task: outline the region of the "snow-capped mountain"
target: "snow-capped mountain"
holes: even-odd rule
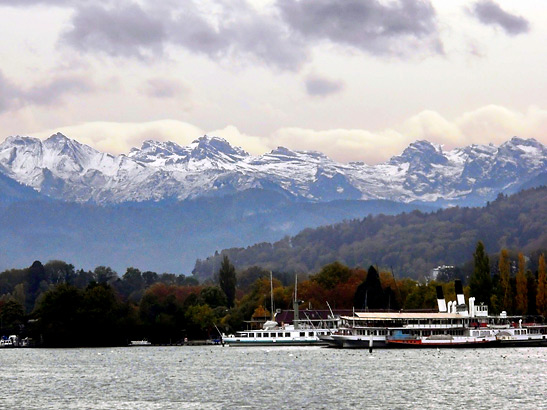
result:
[[[0,146],[0,172],[22,184],[27,185],[48,196],[66,201],[91,202],[102,204],[169,199],[182,200],[204,196],[217,196],[254,188],[278,191],[295,200],[320,202],[341,199],[386,199],[400,202],[479,203],[491,199],[501,192],[510,192],[531,181],[544,178],[547,170],[547,148],[534,139],[513,138],[500,146],[488,145],[473,145],[444,152],[441,146],[425,141],[417,141],[409,145],[402,154],[384,163],[372,166],[361,163],[341,164],[316,151],[294,151],[281,147],[260,156],[253,156],[220,138],[204,136],[184,147],[172,142],[145,141],[140,148],[133,148],[128,155],[115,156],[98,151],[58,133],[43,141],[36,138],[15,136],[7,138]]]

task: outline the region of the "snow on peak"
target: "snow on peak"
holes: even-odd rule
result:
[[[191,145],[192,149],[192,155],[197,158],[197,157],[202,158],[211,155],[223,154],[232,159],[236,157],[245,157],[250,155],[245,151],[238,147],[233,147],[228,141],[223,138],[205,135],[193,141]]]
[[[389,161],[396,164],[409,163],[412,165],[421,164],[446,164],[447,159],[443,152],[441,145],[435,144],[425,140],[419,140],[410,144],[403,152],[400,156],[395,156]]]
[[[57,132],[45,140],[46,142],[57,143],[64,143],[70,141],[70,139],[63,134],[59,132]]]
[[[498,147],[493,145],[475,145],[444,152],[441,146],[423,140],[413,142],[401,154],[382,164],[371,166],[360,163],[340,164],[317,151],[294,151],[282,146],[260,156],[253,156],[222,138],[205,135],[185,146],[169,141],[145,140],[140,148],[132,148],[128,155],[111,156],[100,152],[58,133],[43,141],[35,138],[15,136],[7,138],[0,146],[0,171],[14,179],[56,198],[83,202],[88,201],[117,203],[127,201],[160,200],[164,198],[192,198],[204,195],[215,195],[253,188],[264,188],[284,191],[296,198],[312,201],[327,201],[337,199],[373,198],[400,201],[434,201],[438,199],[459,200],[469,195],[482,197],[492,192],[521,184],[544,172],[547,167],[545,146],[533,139],[526,140],[516,137]]]

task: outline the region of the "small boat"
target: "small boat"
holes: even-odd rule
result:
[[[144,339],[140,340],[134,340],[130,342],[130,346],[148,346],[152,344],[148,341],[149,340]]]
[[[0,347],[13,347],[15,346],[13,342],[10,338],[2,337],[2,339],[0,339]]]

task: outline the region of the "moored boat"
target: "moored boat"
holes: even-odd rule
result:
[[[343,323],[338,331],[327,337],[322,338],[330,347],[347,348],[365,348],[450,347],[486,347],[547,346],[547,324],[525,323],[517,317],[509,317],[503,312],[498,316],[489,316],[487,305],[475,304],[475,298],[469,298],[469,306],[465,302],[461,281],[455,282],[457,300],[447,304],[441,288],[437,287],[438,312],[356,312],[351,316],[342,316]],[[518,325],[514,322],[519,320]]]
[[[316,346],[327,345],[327,342],[321,338],[328,337],[338,328],[338,319],[334,318],[334,315],[328,319],[313,320],[308,317],[304,320],[300,320],[299,315],[299,301],[297,297],[297,280],[295,277],[295,288],[293,304],[294,317],[293,318],[293,324],[279,324],[276,320],[276,316],[272,314],[271,320],[266,321],[261,329],[239,331],[234,334],[228,335],[222,334],[222,342],[230,346],[308,346],[312,345]],[[273,306],[273,291],[272,278],[270,278],[271,286],[271,306]]]
[[[148,346],[152,344],[148,341],[149,340],[144,339],[140,340],[136,340],[130,341],[130,346]]]

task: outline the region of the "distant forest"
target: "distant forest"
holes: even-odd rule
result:
[[[467,261],[478,241],[482,240],[488,252],[495,253],[504,248],[521,250],[528,253],[547,249],[547,186],[519,192],[511,196],[499,195],[496,200],[480,208],[454,207],[430,213],[415,211],[394,216],[386,215],[376,215],[313,229],[306,229],[293,237],[287,237],[275,243],[261,243],[245,248],[226,249],[204,260],[197,260],[193,272],[194,276],[203,279],[211,278],[217,270],[223,255],[227,255],[237,269],[241,270],[255,265],[278,272],[316,272],[324,265],[337,261],[351,267],[365,267],[371,265],[390,270],[398,277],[421,279],[426,278],[431,270],[438,265],[462,265]]]

